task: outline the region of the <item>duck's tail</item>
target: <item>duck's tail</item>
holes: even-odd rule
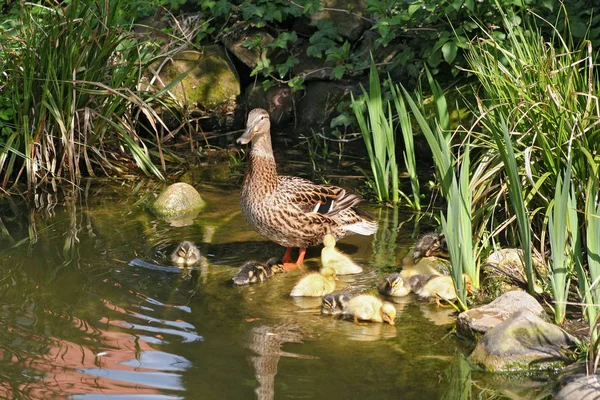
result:
[[[359,212],[358,210],[354,210],[356,216],[355,221],[347,225],[345,225],[345,229],[354,233],[367,236],[372,235],[377,232],[378,228],[377,222],[368,214],[364,212]]]

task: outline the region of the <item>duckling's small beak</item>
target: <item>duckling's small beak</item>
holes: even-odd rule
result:
[[[237,143],[242,145],[247,144],[252,140],[256,132],[255,131],[255,127],[253,126],[248,126],[243,135],[241,136],[237,139]]]

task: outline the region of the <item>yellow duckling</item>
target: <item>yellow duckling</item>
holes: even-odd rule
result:
[[[337,275],[356,274],[360,273],[364,270],[352,261],[350,257],[335,248],[336,244],[335,237],[330,234],[326,234],[323,240],[324,247],[321,253],[321,259],[323,267],[330,267],[335,269]]]
[[[457,296],[452,278],[452,277],[448,275],[442,276],[433,276],[419,289],[414,290],[416,294],[423,298],[435,298],[439,306],[439,300],[444,300],[450,302],[456,300]],[[463,273],[463,279],[468,292],[472,292],[472,279],[467,275]]]
[[[292,297],[301,296],[318,297],[323,296],[332,292],[335,290],[336,285],[335,281],[337,280],[335,269],[328,267],[323,267],[319,273],[312,273],[305,276],[295,285],[290,294]]]
[[[392,325],[395,325],[396,309],[392,303],[385,302],[374,296],[370,295],[359,295],[346,302],[343,313],[353,317],[355,323],[359,324],[359,320],[377,322],[386,322]]]
[[[180,267],[189,266],[195,264],[200,260],[201,256],[200,252],[193,242],[189,241],[182,241],[179,245],[173,253],[172,252],[171,258],[172,262],[179,265]]]
[[[266,263],[262,263],[255,261],[248,261],[242,265],[236,274],[232,279],[235,285],[242,285],[265,281],[277,273],[281,273],[285,272],[281,260],[276,258],[271,258]]]
[[[394,297],[402,297],[407,295],[411,292],[411,288],[407,281],[405,281],[400,273],[394,273],[386,277],[381,280],[378,286],[378,290],[381,294]]]
[[[415,265],[414,260],[411,256],[407,256],[402,260],[403,264],[402,269],[400,273],[403,279],[407,281],[413,276],[418,275],[423,275],[429,277],[434,276],[438,276],[443,275],[439,270],[435,268],[433,263],[428,262],[428,260],[422,260]]]
[[[350,300],[350,296],[345,293],[332,293],[324,296],[322,302],[321,313],[325,315],[338,315],[343,313],[344,308],[347,301]]]

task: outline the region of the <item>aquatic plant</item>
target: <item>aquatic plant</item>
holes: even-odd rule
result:
[[[50,177],[63,177],[74,183],[84,174],[93,176],[100,172],[107,174],[121,174],[127,171],[130,158],[143,172],[162,177],[162,171],[155,166],[152,159],[157,158],[164,168],[164,157],[157,130],[162,121],[149,105],[159,95],[135,91],[143,69],[154,60],[155,48],[147,41],[139,41],[133,33],[131,23],[140,4],[123,1],[98,0],[91,2],[76,0],[52,8],[32,3],[23,4],[18,19],[4,25],[12,27],[0,36],[0,64],[5,68],[0,80],[1,94],[0,115],[10,109],[10,114],[2,123],[0,134],[0,165],[1,187],[26,179],[28,189]],[[142,115],[148,120],[156,140],[142,139],[138,134],[138,121]]]
[[[399,199],[398,182],[399,177],[395,153],[395,137],[394,124],[392,116],[392,108],[389,102],[384,102],[381,91],[381,82],[375,65],[372,59],[369,77],[369,93],[363,88],[363,97],[357,100],[352,94],[352,106],[365,143],[373,175],[374,186],[378,201],[398,203]],[[364,116],[363,105],[366,109],[368,118]]]

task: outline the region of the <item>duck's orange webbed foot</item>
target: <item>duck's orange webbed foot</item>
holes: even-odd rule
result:
[[[292,271],[298,268],[300,268],[302,272],[306,272],[303,267],[303,262],[306,251],[306,249],[302,248],[299,249],[299,255],[297,260],[295,263],[291,261],[291,256],[292,248],[288,247],[284,256],[282,260],[283,262],[283,267],[286,272]]]

